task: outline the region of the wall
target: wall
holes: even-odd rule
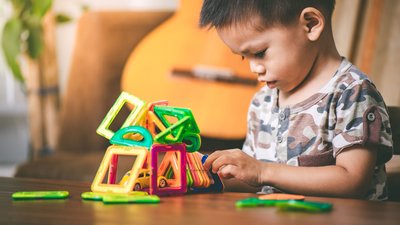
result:
[[[387,105],[394,106],[400,106],[400,90],[398,87],[400,83],[400,76],[398,75],[400,68],[400,1],[396,0],[354,0],[350,1],[344,0],[337,0],[336,10],[333,20],[335,39],[337,42],[338,48],[343,55],[347,57],[364,72],[368,75],[380,91]]]
[[[376,48],[372,64],[371,76],[386,101],[387,105],[393,105],[400,106],[400,63],[400,1],[396,0],[385,0],[382,15],[384,15],[380,23],[380,28],[377,40]]]
[[[350,58],[352,54],[352,51],[357,28],[357,22],[360,5],[361,0],[350,0],[352,1],[344,0],[337,0],[332,20],[332,25],[333,29],[334,37],[339,53],[343,56]]]

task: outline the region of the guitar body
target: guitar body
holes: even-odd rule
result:
[[[121,84],[122,90],[130,93],[147,102],[162,100],[168,100],[170,105],[180,107],[191,108],[203,136],[215,138],[236,139],[244,137],[246,132],[246,121],[248,106],[253,95],[259,89],[260,85],[248,85],[232,82],[226,82],[192,77],[174,76],[174,70],[178,69],[187,71],[191,71],[200,65],[208,68],[229,69],[236,76],[247,79],[256,79],[255,75],[250,73],[248,63],[242,61],[240,56],[234,55],[227,46],[223,44],[214,30],[200,29],[198,23],[202,0],[182,0],[180,9],[170,18],[144,38],[131,54],[124,69]]]

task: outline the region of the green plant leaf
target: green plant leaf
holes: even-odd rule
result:
[[[57,24],[62,24],[70,22],[72,19],[71,17],[66,14],[62,13],[58,13],[55,18]]]
[[[29,5],[29,1],[25,0],[10,0],[13,6],[13,10],[17,13],[14,14],[19,15],[26,7],[28,3]]]
[[[28,55],[33,59],[37,59],[41,53],[44,47],[44,45],[42,37],[43,32],[41,27],[40,25],[38,26],[34,26],[28,27],[29,35],[27,41],[27,45]]]
[[[15,18],[10,18],[6,23],[3,28],[2,41],[2,47],[5,58],[15,78],[23,83],[24,79],[19,64],[17,60],[17,56],[19,55],[21,47],[20,37],[23,29],[22,27],[22,23],[19,19]]]
[[[32,4],[32,13],[35,15],[40,16],[38,17],[43,17],[50,8],[51,8],[52,4],[52,0],[31,0]]]

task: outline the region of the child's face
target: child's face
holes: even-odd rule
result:
[[[271,88],[277,88],[283,92],[291,92],[305,80],[310,71],[317,56],[314,44],[308,39],[306,29],[299,24],[286,27],[282,26],[276,26],[269,28],[261,29],[256,30],[254,25],[240,24],[216,30],[220,37],[231,50],[236,54],[240,55],[248,60],[250,64],[250,70],[258,75],[258,80],[267,84]]]

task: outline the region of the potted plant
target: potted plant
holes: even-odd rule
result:
[[[19,55],[24,54],[34,60],[38,59],[44,48],[43,33],[43,27],[42,22],[44,17],[51,7],[52,3],[52,0],[8,0],[12,3],[13,9],[13,14],[4,25],[2,36],[2,47],[6,61],[8,64],[15,78],[23,83],[25,79],[23,75],[17,58]]]
[[[54,148],[57,129],[58,101],[58,81],[54,42],[54,18],[51,13],[52,0],[8,0],[12,6],[12,15],[6,22],[3,28],[2,35],[2,47],[5,60],[16,80],[20,81],[26,91],[28,102],[28,115],[30,135],[31,153],[31,158],[36,158],[40,155],[50,152]],[[23,67],[20,66],[23,61]]]

